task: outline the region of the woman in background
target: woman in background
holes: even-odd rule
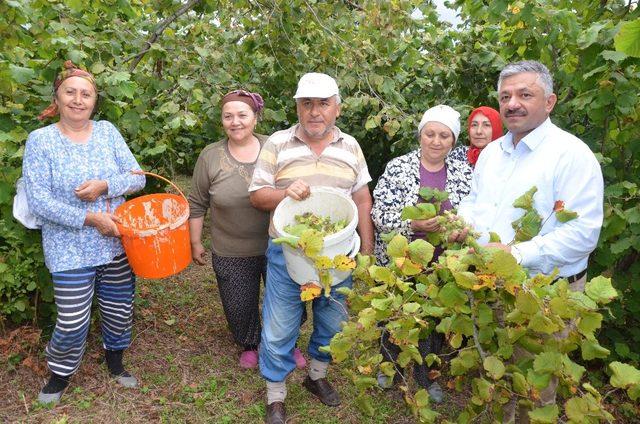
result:
[[[451,156],[457,160],[461,160],[466,159],[471,166],[474,167],[482,150],[490,143],[503,135],[503,129],[499,111],[484,105],[473,110],[469,116],[468,120],[469,146],[463,145],[457,147],[451,152]]]

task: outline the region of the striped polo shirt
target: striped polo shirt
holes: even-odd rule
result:
[[[336,188],[348,196],[363,187],[371,180],[363,153],[357,141],[351,136],[334,127],[334,138],[320,155],[316,155],[296,134],[299,123],[290,128],[274,133],[264,144],[256,163],[252,181],[249,187],[250,192],[265,188],[286,189],[294,180],[301,179],[312,187],[321,186]],[[271,225],[270,236],[276,236]]]

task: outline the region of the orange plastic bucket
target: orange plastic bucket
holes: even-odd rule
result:
[[[163,177],[152,173],[140,171],[134,173],[141,173],[159,178],[170,183],[181,195],[163,193],[146,195],[128,201],[119,206],[114,213],[120,220],[117,226],[120,233],[123,246],[133,271],[138,277],[158,279],[177,274],[188,266],[192,259],[188,221],[189,215],[189,204],[183,193],[175,184]]]

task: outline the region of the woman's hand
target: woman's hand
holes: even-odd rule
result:
[[[118,222],[118,218],[114,215],[109,213],[97,212],[99,213],[92,212],[88,212],[85,219],[85,225],[90,226],[96,228],[98,232],[104,236],[111,237],[118,237],[120,236],[119,232],[115,223]]]
[[[191,243],[191,249],[193,261],[198,265],[206,265],[205,253],[205,249],[202,243],[201,242]]]
[[[426,220],[411,220],[411,227],[414,231],[431,232],[438,232],[442,230],[441,226],[437,223],[438,217],[434,217]]]
[[[100,195],[107,193],[108,187],[107,181],[103,180],[88,180],[80,185],[75,189],[75,193],[78,198],[84,201],[91,202],[95,201]]]

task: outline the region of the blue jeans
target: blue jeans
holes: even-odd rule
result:
[[[263,314],[263,324],[259,354],[260,371],[265,379],[271,382],[283,382],[289,373],[295,369],[295,361],[293,357],[293,351],[300,332],[300,321],[305,305],[300,298],[300,286],[290,278],[286,268],[282,247],[269,241],[267,252],[267,274],[266,287],[262,310]],[[331,362],[331,356],[319,350],[319,347],[328,345],[332,337],[341,330],[341,323],[347,320],[345,296],[334,291],[341,287],[352,288],[352,279],[351,277],[332,287],[331,298],[326,298],[323,291],[320,296],[312,301],[313,321],[313,330],[309,345],[309,353],[312,358],[324,362]]]

